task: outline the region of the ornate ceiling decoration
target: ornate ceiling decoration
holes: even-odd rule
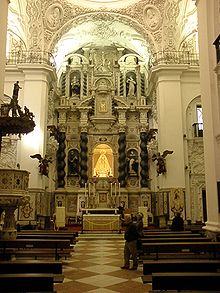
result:
[[[121,8],[126,7],[132,4],[140,2],[137,0],[81,0],[80,3],[81,6],[93,8],[110,8],[108,9],[115,8]],[[78,5],[79,5],[79,1],[77,0],[69,0],[67,1],[73,4]]]
[[[23,43],[27,50],[43,50],[54,52],[57,56],[58,62],[62,62],[62,56],[75,51],[83,47],[95,45],[100,46],[113,44],[120,47],[125,47],[135,52],[145,58],[148,58],[149,53],[162,50],[178,50],[184,45],[188,51],[188,43],[193,44],[191,34],[195,34],[197,21],[196,18],[196,9],[195,2],[191,0],[79,0],[15,0],[10,2],[9,25],[9,30],[16,32],[18,42]]]

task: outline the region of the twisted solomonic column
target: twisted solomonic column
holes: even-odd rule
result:
[[[140,179],[141,187],[148,187],[149,176],[148,159],[148,150],[147,145],[148,139],[147,132],[141,132],[140,135],[140,151],[140,157],[141,161],[140,162],[140,166],[141,168],[140,173],[141,181]]]
[[[86,132],[82,132],[80,136],[80,186],[83,187],[84,187],[88,180],[88,176],[87,174],[88,168],[87,164],[88,160],[88,136]]]
[[[118,151],[119,155],[118,160],[119,165],[118,170],[119,175],[118,176],[118,180],[120,184],[121,187],[125,187],[126,185],[127,170],[126,165],[126,136],[124,132],[120,132],[122,133],[119,133],[118,144]]]
[[[62,188],[65,187],[65,174],[66,176],[65,167],[66,166],[65,159],[66,155],[65,152],[66,146],[65,142],[66,136],[65,132],[59,132],[57,139],[57,140],[59,144],[57,152],[57,186],[58,188]]]

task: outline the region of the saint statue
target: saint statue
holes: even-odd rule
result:
[[[135,89],[136,81],[132,78],[134,77],[130,76],[127,81],[128,85],[128,92],[127,96],[134,96],[135,94]]]

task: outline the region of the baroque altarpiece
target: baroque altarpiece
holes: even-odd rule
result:
[[[149,187],[149,172],[147,143],[152,139],[152,130],[149,126],[149,116],[151,108],[147,103],[146,91],[147,85],[147,72],[145,64],[140,56],[123,48],[114,46],[108,47],[88,47],[66,57],[66,68],[64,68],[60,78],[61,95],[59,99],[59,104],[54,108],[57,115],[57,127],[63,140],[58,149],[57,182],[57,188],[63,188],[70,194],[67,198],[69,198],[68,208],[72,211],[79,213],[81,208],[116,208],[123,202],[126,208],[134,209],[145,204],[150,206],[150,198],[147,194]],[[58,200],[62,200],[62,196],[57,195]]]

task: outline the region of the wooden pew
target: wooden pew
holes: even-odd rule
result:
[[[220,273],[218,272],[163,272],[159,272],[157,273],[153,273],[152,276],[152,289],[155,290],[208,290],[215,291],[220,289]]]
[[[43,256],[47,257],[52,256],[58,261],[62,256],[70,256],[71,250],[70,245],[70,241],[68,240],[56,239],[58,240],[48,239],[24,239],[8,240],[4,240],[0,239],[0,257],[4,260],[10,259],[14,254],[16,257],[23,256],[28,256],[35,257],[36,260],[39,256],[43,257]]]
[[[69,240],[71,244],[75,244],[76,242],[76,238],[71,235],[67,235],[59,234],[61,235],[53,234],[44,234],[36,233],[38,234],[32,233],[34,234],[28,234],[22,233],[17,235],[17,239],[56,239]]]
[[[195,290],[190,290],[184,291],[186,290],[181,290],[181,292],[182,293],[213,293],[213,291]],[[166,290],[165,293],[175,293],[180,292],[180,291],[174,290]],[[161,293],[161,290],[150,290],[149,293]],[[220,293],[220,291],[215,291],[215,293]]]
[[[145,258],[154,255],[155,259],[159,259],[160,258],[162,253],[168,254],[176,258],[180,258],[182,253],[182,256],[186,257],[187,254],[192,258],[199,254],[200,258],[202,253],[204,255],[208,258],[212,258],[215,259],[217,258],[220,251],[220,242],[155,242],[153,243],[142,243],[142,257]]]
[[[170,229],[153,229],[151,230],[143,229],[144,234],[150,234],[148,235],[157,234],[164,234],[168,233],[177,234],[189,234],[193,232],[189,230],[185,231],[186,230],[182,231],[173,231]]]
[[[28,234],[28,233],[30,234],[35,233],[35,234],[39,233],[40,234],[60,234],[71,235],[77,237],[78,237],[78,233],[77,231],[61,230],[55,231],[57,230],[20,230],[22,231],[18,232],[20,234],[25,233],[23,234]]]
[[[71,245],[72,244],[75,244],[77,240],[78,234],[78,232],[57,231],[45,230],[31,230],[25,231],[26,230],[17,233],[17,239],[65,239],[70,240]]]
[[[1,292],[17,292],[15,293],[24,292],[54,292],[53,275],[51,274],[31,274],[27,273],[29,274],[0,274],[0,282]]]
[[[62,272],[62,262],[60,261],[56,261],[30,260],[18,260],[14,261],[0,261],[0,274],[10,274],[29,273],[52,274],[54,277],[54,281],[55,283],[59,283],[63,282],[64,278],[64,276]]]
[[[154,243],[159,242],[157,243],[168,242],[211,242],[212,240],[212,238],[204,237],[170,237],[163,237],[149,238],[145,238],[141,237],[139,239],[141,243]]]
[[[142,276],[142,279],[143,283],[151,283],[152,281],[152,273],[159,272],[215,272],[220,271],[220,260],[197,259],[182,259],[181,261],[178,259],[163,259],[161,260],[144,260],[143,263],[143,272],[144,276]]]
[[[141,237],[144,238],[148,239],[151,238],[187,238],[185,237],[190,238],[204,237],[203,235],[202,237],[200,233],[165,233],[157,234],[155,233],[151,234],[147,234],[143,233],[145,234]]]
[[[151,274],[154,272],[168,272],[166,271],[172,272],[179,271],[177,272],[184,271],[216,271],[220,270],[220,260],[197,259],[182,259],[181,261],[178,259],[160,259],[156,261],[154,260],[143,260],[143,274],[146,275]]]

